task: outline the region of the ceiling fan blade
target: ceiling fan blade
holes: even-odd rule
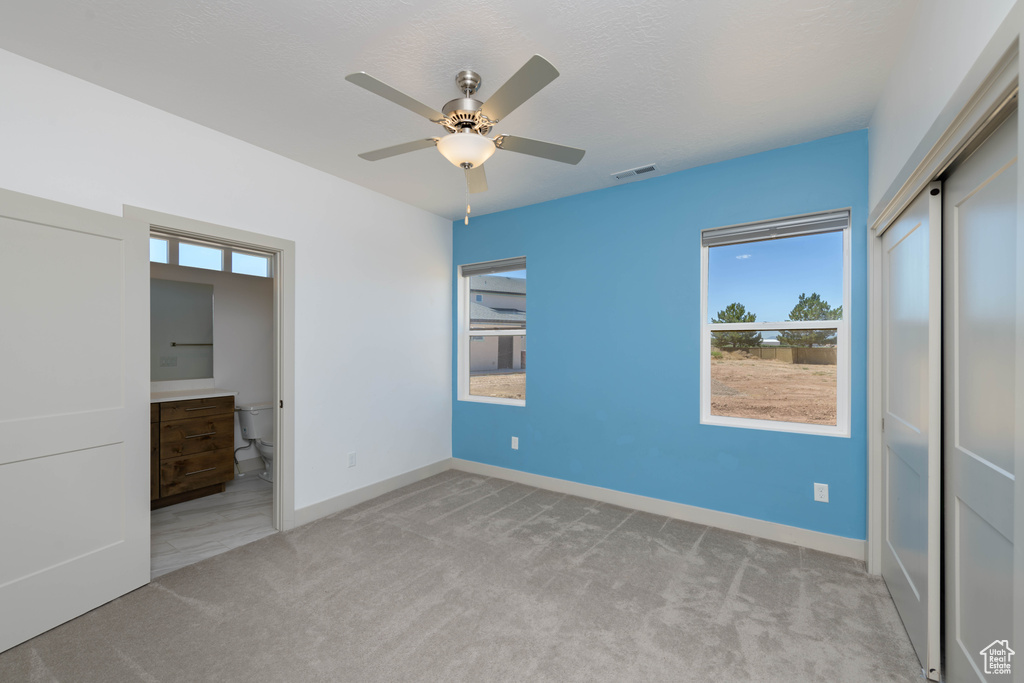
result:
[[[376,150],[359,154],[359,157],[369,161],[375,161],[386,158],[435,146],[439,138],[427,138]]]
[[[444,117],[442,113],[401,92],[364,72],[358,72],[346,76],[346,80],[414,112],[436,123],[441,121]]]
[[[471,193],[478,193],[487,191],[488,187],[483,164],[470,169],[466,172],[469,191]]]
[[[498,149],[516,152],[570,164],[578,164],[585,154],[585,150],[527,138],[507,135],[499,135],[495,140],[495,144]]]
[[[482,106],[482,113],[495,122],[505,117],[560,75],[552,64],[539,55],[534,55],[493,94]]]

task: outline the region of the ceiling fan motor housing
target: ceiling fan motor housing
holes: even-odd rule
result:
[[[489,132],[494,123],[480,113],[483,103],[471,97],[453,99],[444,105],[442,112],[445,116],[442,125],[450,132],[461,132],[468,129],[481,134],[485,134]]]

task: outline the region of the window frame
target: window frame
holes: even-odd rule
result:
[[[275,279],[275,255],[250,249],[236,248],[226,244],[187,237],[181,237],[156,230],[151,230],[149,236],[150,240],[159,240],[167,243],[167,262],[149,260],[150,263],[217,272],[248,277],[256,277],[268,279]],[[179,253],[179,247],[182,244],[215,249],[221,251],[221,267],[217,269],[186,265],[180,264]],[[263,257],[267,258],[267,272],[265,276],[234,272],[233,267],[233,257],[235,253],[247,256]]]
[[[471,330],[469,316],[470,308],[470,277],[464,275],[463,269],[469,267],[478,267],[510,261],[520,260],[524,263],[520,269],[526,270],[526,256],[458,265],[457,320],[457,400],[462,401],[522,407],[526,405],[526,399],[514,399],[475,395],[470,394],[470,351],[471,337],[507,336],[511,337],[526,336],[527,329]],[[498,271],[493,274],[499,274],[503,271]]]
[[[851,348],[852,337],[851,276],[851,226],[852,208],[846,208],[711,229],[716,230],[733,229],[739,231],[748,228],[751,232],[768,224],[820,217],[844,211],[848,214],[845,226],[841,228],[843,235],[843,320],[813,321],[777,321],[746,323],[710,323],[708,306],[709,250],[714,247],[703,244],[703,230],[698,237],[701,241],[701,295],[700,312],[701,317],[700,364],[700,424],[707,425],[850,438],[852,373]],[[711,415],[711,333],[717,331],[771,331],[800,329],[835,329],[837,362],[836,379],[836,425],[824,425]],[[734,243],[762,241],[764,237],[751,237]],[[786,239],[791,236],[783,236],[775,239]]]

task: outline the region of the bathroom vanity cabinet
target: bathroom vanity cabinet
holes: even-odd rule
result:
[[[154,509],[224,491],[226,481],[234,479],[234,395],[151,403],[151,508]]]

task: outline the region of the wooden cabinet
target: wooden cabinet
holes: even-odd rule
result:
[[[225,482],[234,479],[234,396],[218,397],[166,402],[154,404],[151,413],[151,507],[154,509],[223,491]]]
[[[152,501],[160,497],[159,486],[159,405],[155,403],[151,405],[151,493],[150,497]]]

